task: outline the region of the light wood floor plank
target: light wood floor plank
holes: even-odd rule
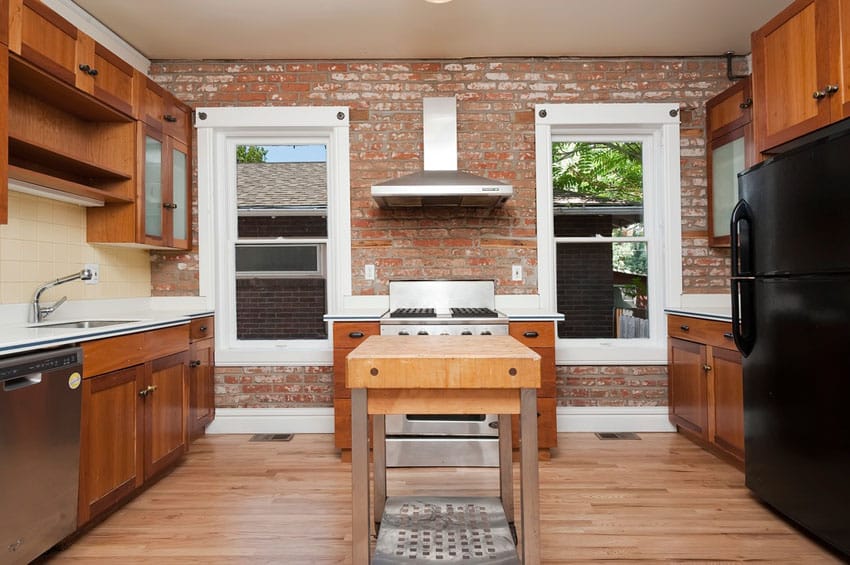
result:
[[[559,447],[551,461],[540,462],[541,553],[545,564],[607,561],[649,563],[747,561],[770,563],[842,563],[841,559],[790,526],[754,499],[743,483],[743,474],[674,433],[640,434],[642,440],[599,440],[592,434],[559,434]],[[338,462],[331,435],[300,435],[289,442],[249,442],[250,435],[208,436],[196,441],[186,459],[169,475],[63,551],[50,555],[48,564],[109,563],[244,564],[346,564],[351,562],[351,465]],[[499,496],[498,476],[495,469],[389,469],[388,494]]]

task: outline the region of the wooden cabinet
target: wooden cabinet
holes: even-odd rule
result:
[[[541,358],[541,387],[538,391],[538,446],[542,458],[547,459],[550,455],[549,449],[557,446],[556,398],[555,333],[555,323],[551,321],[512,322],[509,327],[510,335],[539,354]],[[518,437],[519,426],[518,417],[514,417],[512,423],[513,442],[514,448],[518,448]]]
[[[92,341],[83,343],[84,369],[82,397],[80,486],[78,504],[78,524],[83,525],[133,495],[138,488],[155,479],[185,452],[187,432],[188,345],[188,325]]]
[[[337,322],[333,322],[334,401],[335,448],[343,450],[343,459],[349,459],[351,446],[351,412],[350,389],[345,385],[346,367],[346,356],[369,336],[380,334],[379,322]]]
[[[0,44],[8,47],[9,33],[9,0],[0,0]]]
[[[709,245],[729,247],[731,211],[737,202],[737,173],[757,162],[753,137],[751,114],[753,102],[751,90],[751,81],[748,77],[741,80],[713,98],[706,103],[706,123],[708,184],[707,188],[708,206],[708,226]]]
[[[78,58],[76,86],[114,108],[130,116],[135,115],[137,98],[134,89],[137,82],[134,76],[138,74],[130,64],[124,61],[105,47],[79,31],[78,38]]]
[[[703,446],[731,461],[740,467],[744,460],[743,403],[743,375],[740,355],[732,342],[731,323],[670,315],[668,319],[668,395],[669,417],[678,430]]]
[[[0,224],[8,224],[8,112],[2,111],[0,114]],[[5,45],[0,44],[0,108],[8,108],[8,50]]]
[[[751,35],[756,138],[757,149],[763,152],[848,116],[850,77],[847,73],[850,60],[844,53],[850,51],[847,41],[850,36],[850,2],[846,0],[797,0]]]
[[[215,414],[214,371],[215,364],[214,357],[214,317],[204,317],[190,322],[189,400],[188,419],[189,442],[203,435],[207,426],[214,420]]]

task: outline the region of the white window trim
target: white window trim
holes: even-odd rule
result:
[[[564,365],[649,364],[662,364],[667,362],[666,331],[663,311],[666,306],[678,304],[682,289],[680,165],[680,144],[678,106],[674,104],[544,104],[535,106],[536,175],[537,183],[538,289],[543,309],[555,311],[557,302],[556,273],[556,250],[553,219],[551,146],[554,140],[568,136],[586,136],[636,137],[651,145],[643,165],[650,165],[645,177],[645,225],[656,245],[649,254],[650,306],[650,338],[637,340],[611,339],[556,339],[556,363]]]
[[[264,144],[321,143],[327,145],[328,210],[327,261],[327,308],[329,313],[341,309],[344,296],[351,295],[351,251],[349,141],[349,112],[347,107],[260,107],[246,108],[229,107],[225,108],[200,108],[196,109],[198,136],[198,216],[199,240],[205,243],[199,249],[199,291],[211,303],[222,320],[235,320],[234,288],[235,276],[218,277],[218,272],[235,273],[234,258],[230,251],[236,235],[236,214],[228,214],[228,207],[216,203],[235,202],[235,146],[241,144]],[[237,341],[235,323],[224,323],[216,333],[216,363],[222,365],[331,365],[333,361],[331,339],[319,340]]]

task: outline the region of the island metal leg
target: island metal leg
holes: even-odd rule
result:
[[[520,456],[521,478],[522,561],[524,565],[539,565],[540,559],[539,497],[538,452],[537,423],[537,390],[522,388],[521,392],[520,407]]]
[[[499,414],[499,440],[500,496],[506,517],[509,524],[513,525],[515,521],[514,514],[513,479],[512,474],[513,469],[512,462],[512,444],[511,415],[507,414]]]
[[[363,388],[353,388],[351,392],[352,458],[352,559],[353,565],[369,565],[371,556],[370,547],[369,476],[368,417],[367,412],[367,390]]]
[[[373,415],[373,446],[372,450],[373,454],[374,482],[374,521],[377,534],[378,526],[382,520],[387,494],[386,450],[385,435],[386,437],[385,419],[385,415]]]

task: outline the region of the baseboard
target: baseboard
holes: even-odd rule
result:
[[[326,408],[217,408],[215,420],[207,427],[206,434],[244,434],[267,433],[334,433],[334,412],[332,407]]]
[[[668,409],[665,405],[660,407],[557,407],[557,432],[673,432],[676,428],[668,421]]]
[[[297,433],[334,433],[334,419],[333,408],[323,408],[220,408],[216,410],[216,418],[207,429],[208,434]],[[668,422],[668,407],[557,407],[557,432],[674,432],[676,428]]]

